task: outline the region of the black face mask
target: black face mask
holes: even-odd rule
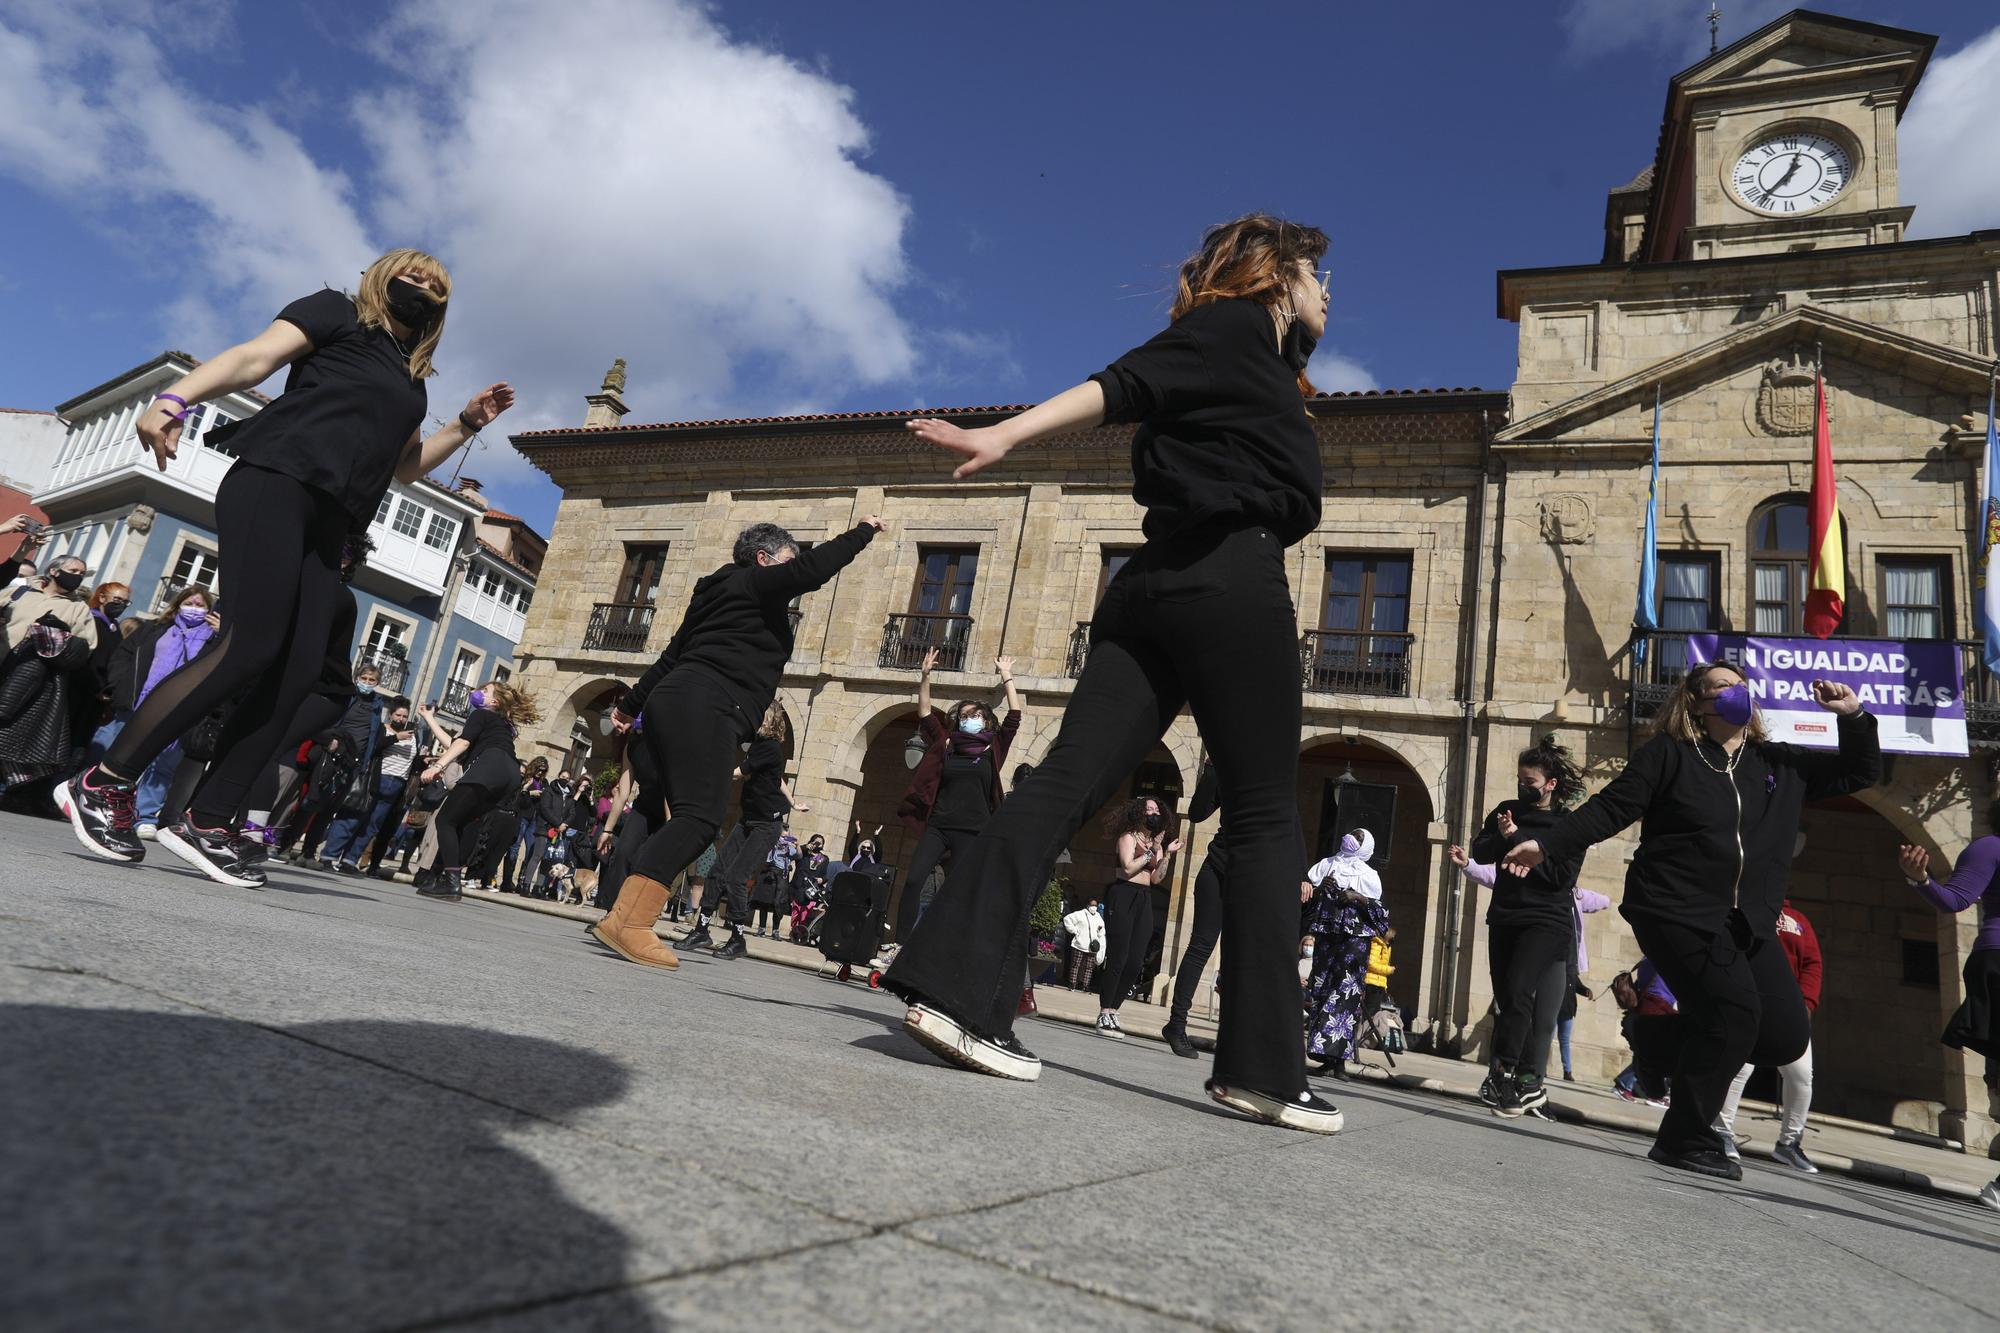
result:
[[[1161,832],[1166,826],[1166,817],[1160,813],[1151,813],[1145,816],[1145,827],[1152,832]]]
[[[1520,801],[1530,805],[1539,805],[1544,794],[1543,790],[1539,785],[1530,783],[1520,783],[1517,789]]]
[[[122,616],[129,607],[129,603],[121,600],[115,600],[104,603],[102,609],[109,618],[116,619]]]
[[[1307,330],[1300,319],[1294,317],[1281,342],[1281,354],[1289,366],[1297,373],[1303,374],[1316,348],[1318,338]]]
[[[83,573],[74,571],[63,571],[52,574],[52,581],[65,592],[74,592],[79,588],[85,577]]]
[[[386,304],[389,315],[421,337],[444,317],[445,303],[436,299],[424,288],[405,279],[397,278],[387,284]]]

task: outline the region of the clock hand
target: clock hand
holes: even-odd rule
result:
[[[1802,154],[1795,154],[1786,172],[1772,188],[1772,193],[1783,186],[1798,170]]]

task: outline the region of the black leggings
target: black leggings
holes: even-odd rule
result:
[[[942,829],[928,824],[919,840],[904,878],[896,915],[895,939],[899,942],[908,942],[923,908],[928,906],[921,896],[934,868],[948,856],[954,861],[964,854],[978,836],[977,830]]]
[[[281,825],[286,821],[278,817],[277,804],[283,777],[282,768],[306,740],[325,733],[337,723],[351,701],[350,697],[329,695],[313,692],[301,703],[284,735],[245,794],[237,814],[238,818],[253,809],[269,811],[274,825]],[[295,782],[291,790],[295,794],[304,784]]]
[[[1106,928],[1106,956],[1099,972],[1099,998],[1102,1009],[1115,1010],[1119,1008],[1141,975],[1153,927],[1152,890],[1150,886],[1117,879],[1107,885],[1103,902]]]
[[[1196,877],[1193,893],[1194,915],[1186,947],[1176,970],[1169,1026],[1183,1026],[1190,1012],[1200,977],[1218,941],[1222,926],[1222,886],[1227,858],[1227,852],[1211,842],[1211,849]]]
[[[1087,663],[1067,706],[1059,735],[1032,779],[1014,790],[965,854],[955,857],[946,884],[887,973],[886,985],[905,1000],[928,1002],[986,1037],[1005,1036],[1013,1029],[1026,961],[1029,919],[1056,857],[1086,820],[1117,792],[1187,704],[1213,753],[1231,856],[1222,896],[1224,929],[1232,944],[1213,1075],[1219,1082],[1291,1098],[1305,1090],[1303,1025],[1296,965],[1299,938],[1297,886],[1306,863],[1297,803],[1301,685],[1295,620],[1280,541],[1266,529],[1245,529],[1217,538],[1148,543],[1112,581],[1094,615]]]
[[[229,590],[221,629],[210,649],[154,687],[104,756],[103,767],[122,777],[136,779],[153,759],[217,707],[238,700],[221,736],[217,757],[188,812],[204,827],[230,822],[275,752],[323,667],[340,591],[339,562],[344,539],[353,522],[333,497],[283,475],[239,462],[225,476],[216,496],[220,583]]]
[[[466,829],[490,813],[508,793],[508,789],[488,787],[463,777],[450,791],[433,817],[437,828],[437,854],[435,865],[440,870],[464,869],[463,845]]]
[[[1677,1000],[1680,1043],[1672,1077],[1671,1100],[1655,1141],[1670,1152],[1722,1151],[1722,1140],[1714,1127],[1730,1082],[1745,1063],[1779,1067],[1800,1058],[1810,1042],[1810,1019],[1784,949],[1773,939],[1754,939],[1741,913],[1734,912],[1715,934],[1646,916],[1629,917],[1637,942]]]
[[[1539,1077],[1544,1076],[1567,985],[1569,962],[1573,947],[1573,926],[1532,922],[1524,924],[1488,923],[1490,977],[1500,1010],[1494,1026],[1493,1064]]]
[[[700,910],[704,917],[714,914],[727,895],[731,928],[739,932],[751,925],[748,883],[760,871],[782,834],[783,820],[741,820],[725,840],[713,869],[705,884]]]
[[[643,709],[647,724],[640,741],[650,749],[671,815],[634,854],[629,870],[668,886],[712,844],[726,811],[739,745],[752,736],[755,724],[742,707],[734,702],[721,677],[702,667],[691,665],[674,669],[644,701],[628,700],[626,705]],[[740,923],[748,918],[747,890],[739,883],[729,891],[732,920]]]

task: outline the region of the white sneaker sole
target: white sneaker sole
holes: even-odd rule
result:
[[[1125,1040],[1125,1035],[1122,1031],[1110,1028],[1099,1027],[1094,1030],[1101,1037],[1118,1040]]]
[[[1025,1060],[979,1039],[947,1016],[925,1005],[913,1005],[906,1014],[904,1029],[918,1043],[950,1062],[972,1070],[1018,1081],[1037,1081],[1041,1072],[1039,1059]]]
[[[156,834],[157,843],[214,882],[234,887],[257,889],[265,887],[264,879],[251,879],[232,874],[215,865],[196,847],[181,838],[170,827],[161,827]]]
[[[1341,1131],[1345,1117],[1337,1110],[1325,1112],[1276,1099],[1256,1091],[1217,1085],[1210,1088],[1210,1095],[1217,1102],[1263,1122],[1311,1133],[1330,1135]]]
[[[143,861],[143,850],[128,854],[102,846],[91,839],[85,830],[82,820],[78,812],[79,808],[69,792],[69,782],[64,782],[56,787],[58,804],[70,821],[74,833],[80,843],[93,854],[101,858],[127,864],[135,864]]]

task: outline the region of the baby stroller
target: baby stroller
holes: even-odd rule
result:
[[[1404,1053],[1407,1049],[1402,1015],[1395,1001],[1384,994],[1374,1009],[1365,1016],[1356,1035],[1356,1046],[1381,1050],[1393,1070],[1396,1055]]]
[[[834,877],[827,889],[825,908],[811,937],[827,961],[839,965],[837,980],[846,981],[852,978],[856,964],[866,968],[870,989],[880,989],[882,971],[872,964],[886,926],[887,906],[895,873],[892,867],[876,865],[865,870],[844,870]]]

